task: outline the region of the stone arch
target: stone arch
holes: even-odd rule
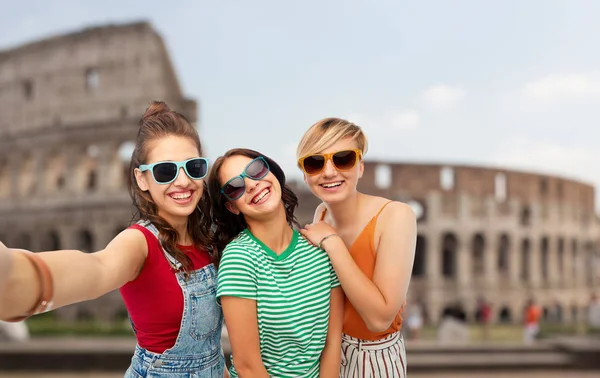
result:
[[[523,226],[529,226],[531,222],[531,210],[529,206],[530,205],[524,205],[521,210],[520,217],[520,224]]]
[[[506,234],[501,234],[498,247],[498,260],[497,265],[498,271],[501,276],[507,276],[509,272],[510,247],[510,237]]]
[[[423,276],[426,272],[426,249],[427,251],[426,237],[422,235],[417,235],[415,255],[412,272],[412,276],[417,277]]]
[[[19,191],[18,195],[21,196],[25,195],[32,194],[35,188],[36,173],[35,170],[35,158],[30,154],[26,154],[21,162],[21,166],[19,168],[19,174],[18,178],[19,182]]]
[[[93,252],[94,244],[94,238],[92,233],[88,230],[83,230],[77,233],[77,241],[78,249],[84,252]]]
[[[585,243],[585,278],[587,286],[592,286],[594,279],[594,265],[595,261],[594,254],[595,254],[593,242],[590,241]]]
[[[110,175],[117,183],[118,181],[120,187],[126,186],[129,181],[129,172],[131,157],[135,147],[135,141],[124,141],[118,148],[111,161],[111,171]]]
[[[11,196],[11,171],[10,166],[7,159],[0,157],[0,198],[5,198]]]
[[[485,249],[486,245],[484,236],[482,233],[478,233],[473,236],[471,249],[472,257],[472,271],[473,277],[480,277],[484,275],[485,271]]]
[[[573,277],[577,277],[579,275],[580,271],[579,252],[578,247],[578,243],[576,239],[572,239],[571,241],[572,265],[572,275]]]
[[[530,280],[531,272],[530,262],[531,252],[531,244],[529,238],[523,238],[521,244],[521,268],[520,277],[523,282],[527,282]]]
[[[457,271],[457,262],[458,240],[455,234],[451,232],[444,234],[442,241],[442,275],[447,278],[455,278]]]
[[[45,167],[45,190],[49,192],[55,192],[63,189],[66,183],[66,175],[68,174],[66,170],[66,159],[63,153],[56,151],[51,154],[46,162]]]
[[[558,267],[557,272],[558,270],[559,278],[560,282],[563,282],[564,278],[565,253],[565,241],[563,237],[558,237],[557,242],[557,263]]]
[[[498,319],[500,323],[511,323],[512,321],[512,312],[509,306],[503,306],[500,310],[499,312]]]
[[[549,239],[546,235],[541,238],[540,250],[541,268],[541,275],[542,281],[547,282],[549,277],[549,256],[550,252]]]

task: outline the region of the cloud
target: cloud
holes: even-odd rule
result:
[[[500,145],[499,152],[492,157],[493,163],[511,168],[542,172],[552,175],[560,175],[569,178],[595,182],[596,185],[600,184],[600,175],[596,173],[596,163],[600,158],[600,153],[594,150],[581,147],[564,146],[554,143],[533,141],[523,137],[517,137]]]
[[[421,98],[424,105],[430,108],[441,110],[450,108],[455,106],[459,103],[463,101],[466,96],[466,91],[459,87],[455,87],[444,84],[437,84],[425,90],[422,95]]]
[[[594,96],[600,94],[600,80],[594,76],[579,74],[572,74],[568,75],[550,75],[538,80],[526,84],[523,89],[524,94],[529,98],[538,101],[554,101],[564,98],[586,96]]]

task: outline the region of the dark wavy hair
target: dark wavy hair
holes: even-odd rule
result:
[[[266,160],[269,165],[271,171],[277,179],[281,186],[282,190],[282,200],[285,208],[286,220],[291,227],[298,229],[300,226],[294,214],[295,210],[298,205],[298,199],[296,195],[286,184],[286,178],[284,173],[280,166],[274,161],[265,155],[253,150],[240,148],[227,151],[224,155],[216,159],[212,167],[208,181],[208,189],[212,204],[213,238],[213,244],[220,255],[227,244],[231,241],[242,231],[248,226],[242,213],[237,215],[230,212],[225,205],[228,200],[221,192],[221,185],[219,182],[219,175],[222,165],[227,158],[239,155],[254,159],[261,156]]]
[[[164,102],[154,101],[148,107],[139,122],[139,128],[135,148],[132,155],[129,171],[129,190],[136,212],[133,219],[141,219],[150,221],[159,230],[159,241],[164,249],[181,263],[185,272],[189,272],[192,268],[192,261],[186,254],[177,247],[178,233],[165,219],[158,215],[158,208],[149,193],[141,190],[137,183],[134,170],[141,165],[146,164],[151,142],[169,136],[176,136],[188,138],[197,147],[199,155],[202,156],[202,148],[198,134],[196,130],[183,115],[171,110]],[[206,182],[204,182],[204,193],[193,213],[189,215],[187,229],[193,243],[197,248],[212,251],[210,231],[211,224],[210,217],[210,200],[206,188]],[[213,253],[212,259],[216,259]]]

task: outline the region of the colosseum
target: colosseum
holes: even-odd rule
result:
[[[127,170],[133,142],[137,134],[139,117],[152,99],[162,99],[195,122],[197,113],[197,103],[184,97],[162,39],[147,22],[123,25],[97,27],[28,44],[0,52],[0,105],[2,109],[0,120],[0,239],[9,246],[34,250],[76,249],[88,252],[103,248],[115,235],[126,227],[132,218],[131,200],[127,191]],[[57,311],[63,317],[98,315],[106,318],[123,309],[118,293],[114,292],[96,301],[67,307]]]
[[[599,222],[595,212],[595,189],[591,185],[559,177],[520,172],[512,170],[470,166],[390,163],[371,161],[366,159],[363,178],[359,182],[359,190],[408,203],[414,210],[418,220],[418,233],[413,274],[409,290],[409,299],[421,301],[429,322],[438,323],[445,307],[460,302],[473,320],[478,297],[491,302],[496,322],[514,323],[521,322],[526,301],[532,298],[543,307],[546,318],[553,321],[570,322],[582,321],[592,291],[600,285]],[[317,201],[304,184],[296,184],[301,206],[299,219],[303,224],[311,221]]]
[[[133,214],[126,186],[126,171],[139,117],[151,99],[163,99],[194,122],[198,115],[197,104],[183,95],[163,41],[156,31],[147,22],[91,28],[25,45],[0,52],[0,104],[3,110],[0,120],[0,238],[7,246],[34,250],[76,249],[88,252],[103,248],[110,239],[129,224]],[[520,323],[525,300],[534,298],[544,307],[546,315],[565,322],[582,320],[591,292],[600,285],[599,250],[599,223],[595,211],[594,186],[560,177],[485,167],[377,162],[367,160],[359,190],[409,203],[418,216],[418,241],[409,297],[423,303],[429,323],[438,323],[444,307],[461,300],[470,314],[474,314],[477,297],[492,301],[495,321]],[[56,311],[64,319],[92,316],[108,320],[125,311],[117,291],[95,301],[65,307]],[[300,198],[299,220],[308,223],[318,202],[303,183],[292,183]]]

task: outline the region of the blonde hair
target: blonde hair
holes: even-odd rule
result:
[[[297,159],[315,153],[320,153],[334,144],[343,139],[350,138],[356,142],[358,147],[362,152],[363,157],[366,154],[368,146],[368,140],[361,127],[349,121],[343,119],[330,117],[322,119],[311,126],[303,136],[297,148]]]

